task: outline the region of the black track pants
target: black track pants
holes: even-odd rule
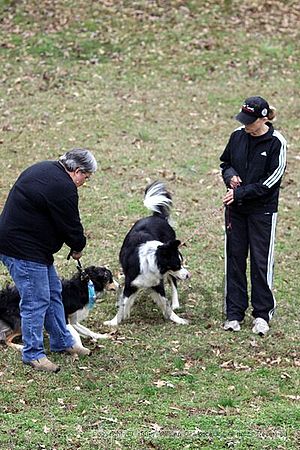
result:
[[[276,304],[271,290],[272,286],[274,258],[274,247],[277,213],[272,213],[252,214],[246,215],[238,213],[227,206],[225,213],[226,234],[225,251],[225,312],[227,320],[235,320],[242,321],[248,306],[248,294],[246,270],[248,253],[250,252],[251,303],[253,309],[252,314],[254,318],[260,317],[269,322],[274,312]]]

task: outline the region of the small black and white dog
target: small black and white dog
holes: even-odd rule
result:
[[[144,205],[153,212],[152,216],[138,220],[125,237],[119,256],[125,279],[125,284],[119,300],[118,312],[112,320],[104,322],[105,325],[116,326],[125,319],[129,318],[132,307],[140,288],[150,288],[151,296],[162,312],[165,318],[179,324],[187,324],[188,321],[178,316],[174,311],[179,305],[176,280],[184,280],[189,278],[190,274],[182,265],[182,257],[179,249],[180,241],[176,239],[175,231],[169,223],[170,213],[172,205],[172,199],[170,194],[166,189],[163,183],[157,181],[146,187],[144,198]],[[171,306],[166,297],[164,284],[166,280],[170,283],[172,292],[172,301]]]
[[[110,335],[96,333],[83,326],[80,322],[88,317],[91,307],[91,299],[89,295],[88,284],[90,279],[94,286],[95,293],[98,297],[106,290],[116,290],[118,285],[113,279],[111,271],[104,267],[89,266],[77,273],[70,279],[62,279],[62,296],[67,326],[77,344],[82,345],[80,336],[89,337],[93,339],[106,339]],[[20,299],[19,293],[14,285],[10,284],[0,291],[0,329],[1,339],[9,346],[16,348],[20,350],[21,346],[12,342],[14,338],[21,335],[21,322],[19,305]]]

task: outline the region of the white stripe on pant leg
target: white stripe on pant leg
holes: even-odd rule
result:
[[[226,208],[224,209],[225,213],[224,215],[225,221],[224,219],[225,227],[224,248],[224,261],[225,265],[224,272],[224,297],[223,308],[225,316],[227,315],[227,306],[226,302],[227,294],[227,239],[226,220]]]
[[[275,234],[276,230],[277,217],[277,213],[273,213],[272,216],[271,234],[270,239],[269,252],[268,256],[267,275],[267,282],[270,289],[271,291],[272,289],[273,280],[274,258]],[[271,320],[275,311],[276,307],[276,301],[274,296],[272,293],[273,297],[274,305],[273,309],[269,311],[269,319]]]

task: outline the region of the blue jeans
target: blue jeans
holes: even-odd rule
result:
[[[8,269],[13,279],[21,297],[20,306],[22,335],[24,347],[22,354],[23,361],[26,362],[44,357],[45,353],[43,342],[43,330],[44,326],[49,335],[51,351],[61,351],[73,346],[74,342],[72,335],[67,329],[63,304],[61,294],[62,289],[61,282],[56,272],[54,265],[47,265],[25,260],[18,259],[0,254],[0,259]]]

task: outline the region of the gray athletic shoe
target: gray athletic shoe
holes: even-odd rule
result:
[[[227,331],[232,331],[237,332],[241,329],[239,321],[235,320],[226,320],[223,326],[223,329]]]
[[[252,329],[253,333],[263,336],[269,331],[269,326],[267,322],[264,319],[260,318],[256,318],[255,320],[254,318],[253,325],[254,325]]]

